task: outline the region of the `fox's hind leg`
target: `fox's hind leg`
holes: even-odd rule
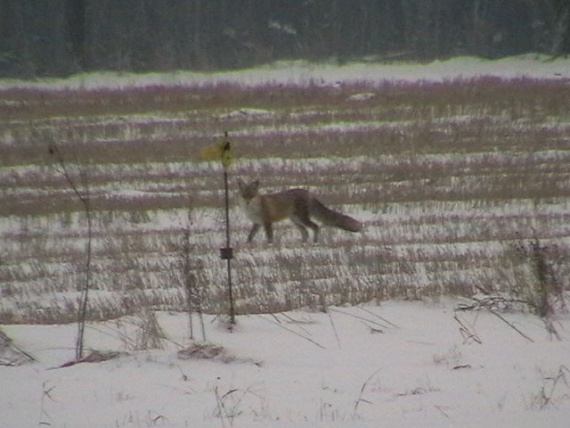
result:
[[[318,242],[319,226],[310,220],[309,215],[302,217],[297,216],[293,216],[291,219],[293,222],[301,232],[302,236],[302,241],[305,242],[308,240],[309,234],[306,227],[313,229],[313,240],[315,243]]]
[[[319,226],[315,223],[308,219],[308,223],[307,224],[313,231],[313,242],[316,243],[318,242],[319,232]]]
[[[305,226],[297,219],[292,219],[293,222],[298,229],[301,233],[302,237],[302,242],[306,242],[309,236],[309,235]]]
[[[272,243],[273,241],[273,232],[272,223],[270,222],[265,222],[264,225],[265,232],[268,243]]]

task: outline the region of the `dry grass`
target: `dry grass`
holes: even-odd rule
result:
[[[247,88],[232,84],[93,91],[4,90],[0,95],[0,193],[1,244],[0,249],[0,322],[67,322],[75,318],[86,228],[79,204],[47,152],[50,141],[57,142],[74,174],[86,171],[89,178],[94,222],[93,259],[93,290],[88,316],[91,320],[131,314],[142,307],[183,310],[185,300],[181,270],[188,208],[191,208],[192,252],[195,271],[205,291],[203,308],[212,312],[226,311],[225,268],[217,254],[223,244],[222,185],[219,165],[200,162],[199,151],[229,129],[236,161],[231,171],[232,179],[260,177],[267,191],[295,186],[310,187],[325,203],[363,219],[368,227],[364,237],[325,229],[320,245],[301,245],[295,229],[285,224],[276,228],[277,245],[268,247],[261,239],[249,246],[244,244],[249,224],[235,208],[231,213],[235,257],[234,266],[238,313],[265,312],[397,298],[418,298],[470,294],[479,287],[508,288],[521,272],[505,261],[512,241],[537,238],[546,243],[556,242],[562,254],[569,255],[570,182],[570,90],[566,81],[480,79],[439,83],[387,83],[372,87],[363,83],[338,88],[271,86]],[[350,96],[360,93],[375,93],[371,99],[355,102]]]

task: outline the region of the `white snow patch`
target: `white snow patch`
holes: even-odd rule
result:
[[[143,74],[104,72],[81,74],[62,79],[42,78],[32,81],[6,79],[0,80],[0,89],[19,87],[53,89],[81,89],[85,90],[105,88],[126,88],[156,86],[188,86],[227,83],[235,83],[248,86],[254,86],[267,84],[337,86],[341,83],[351,83],[366,82],[378,84],[387,81],[417,81],[421,80],[439,82],[452,79],[469,79],[484,76],[492,76],[509,79],[522,77],[548,79],[570,79],[570,59],[566,58],[553,59],[542,55],[522,55],[495,60],[490,60],[472,57],[460,57],[428,63],[352,63],[341,66],[330,64],[316,64],[303,61],[282,61],[252,69],[211,73],[203,73],[187,71],[177,71],[162,73],[147,73]]]
[[[216,324],[211,316],[206,316],[205,325],[208,342],[222,347],[225,357],[221,359],[177,359],[177,345],[187,346],[187,316],[180,314],[159,313],[159,323],[173,342],[165,350],[136,352],[105,362],[80,364],[67,368],[53,369],[73,358],[75,326],[2,326],[3,330],[21,347],[33,354],[40,362],[16,368],[0,367],[0,410],[3,426],[13,427],[48,424],[52,426],[134,427],[138,426],[201,427],[373,427],[377,426],[418,427],[449,426],[474,427],[566,427],[570,416],[570,386],[562,380],[553,388],[552,379],[558,375],[568,377],[570,318],[556,319],[555,325],[563,341],[552,340],[539,319],[527,314],[510,313],[502,315],[532,340],[527,340],[498,318],[486,312],[461,312],[457,314],[482,343],[466,339],[454,317],[454,302],[428,303],[389,302],[382,305],[347,308],[330,308],[329,314],[301,312],[274,315],[240,316],[235,331],[230,333]],[[134,326],[124,319],[89,325],[87,331],[88,349],[123,351],[126,344],[125,334]],[[547,393],[551,401],[543,406],[542,392]]]
[[[360,93],[351,95],[348,99],[349,101],[353,101],[358,102],[367,101],[375,98],[376,94],[372,92],[366,92],[364,93]]]
[[[226,114],[220,116],[220,118],[225,119],[229,119],[249,117],[254,117],[274,115],[271,111],[263,109],[247,108],[240,108],[240,109],[232,111]]]

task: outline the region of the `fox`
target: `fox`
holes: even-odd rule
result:
[[[320,226],[311,219],[314,218],[324,225],[333,226],[351,232],[361,232],[363,227],[361,222],[349,216],[333,210],[327,207],[316,198],[306,189],[294,188],[276,193],[263,195],[259,193],[260,181],[256,180],[246,184],[243,180],[238,179],[240,195],[240,204],[246,215],[253,224],[247,238],[248,244],[252,241],[262,225],[263,226],[268,243],[273,243],[273,223],[289,218],[301,233],[302,241],[306,242],[309,237],[308,227],[313,231],[313,242],[318,243]]]

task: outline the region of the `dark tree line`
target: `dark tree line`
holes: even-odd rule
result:
[[[340,62],[361,58],[426,60],[461,55],[473,55],[492,58],[529,52],[540,52],[556,56],[570,53],[570,0],[0,0],[0,76],[27,77],[68,74],[81,71],[102,70],[140,71],[182,69],[207,70],[243,67],[281,59],[302,58],[315,61],[333,59]]]

